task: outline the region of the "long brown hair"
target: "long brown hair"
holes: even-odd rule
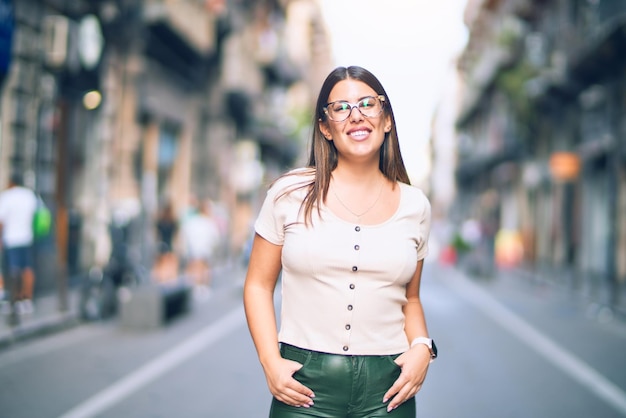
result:
[[[313,169],[314,178],[311,182],[299,185],[295,189],[307,187],[308,190],[302,203],[301,210],[304,209],[304,217],[307,224],[312,221],[312,212],[315,207],[319,215],[321,202],[325,201],[328,193],[332,171],[336,168],[338,160],[338,153],[333,141],[326,140],[320,129],[319,124],[327,121],[327,117],[323,110],[327,103],[331,91],[338,82],[349,79],[363,82],[372,88],[378,94],[385,96],[384,109],[385,115],[390,117],[391,123],[391,130],[385,134],[385,138],[380,149],[379,168],[385,177],[393,182],[401,182],[411,184],[401,155],[394,116],[391,102],[385,90],[379,80],[370,71],[358,66],[350,66],[348,67],[337,67],[329,74],[322,85],[317,100],[313,123],[313,130],[307,167]]]

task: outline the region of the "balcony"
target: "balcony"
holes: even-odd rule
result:
[[[573,41],[568,52],[572,57],[571,69],[574,76],[591,82],[598,75],[613,71],[618,71],[620,62],[625,62],[623,48],[626,43],[626,0],[597,0],[593,2],[578,0],[575,4],[572,22]]]
[[[596,35],[616,25],[626,17],[626,1],[622,0],[597,0],[593,1],[585,0],[577,0],[574,7],[576,23],[581,39]]]
[[[469,120],[482,100],[485,93],[491,86],[502,69],[514,63],[520,56],[522,41],[527,32],[526,26],[515,15],[499,16],[492,16],[490,21],[486,21],[491,27],[488,33],[483,34],[470,42],[469,48],[461,59],[460,64],[461,69],[469,80],[462,104],[458,122],[461,126]]]
[[[186,43],[190,46],[200,55],[206,55],[212,53],[215,47],[215,17],[210,15],[200,2],[189,0],[146,0],[144,8],[144,21],[149,26],[166,26]]]
[[[178,79],[180,84],[191,90],[195,90],[199,88],[208,80],[207,75],[212,69],[211,64],[217,49],[215,32],[216,20],[199,2],[190,0],[146,0],[143,10],[142,17],[145,30],[145,55],[159,64],[171,74]]]

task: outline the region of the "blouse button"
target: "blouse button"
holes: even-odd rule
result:
[[[359,245],[355,245],[354,248],[354,249],[358,251],[360,248],[360,246]]]
[[[346,324],[345,327],[346,330],[350,330],[351,329],[351,325],[350,324]]]
[[[359,232],[361,230],[360,226],[356,226],[355,229],[356,232]]]
[[[349,347],[347,346],[343,346],[343,351],[345,351],[343,352],[348,351]]]
[[[353,290],[354,288],[355,290],[355,285],[353,284],[351,284],[350,283],[349,288]]]
[[[353,272],[355,272],[359,269],[358,268],[357,266],[353,266],[352,269]]]
[[[353,305],[348,305],[347,308],[349,311],[353,310]]]

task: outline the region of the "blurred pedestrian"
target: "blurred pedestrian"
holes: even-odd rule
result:
[[[361,67],[338,67],[326,78],[319,93],[307,168],[294,170],[282,176],[271,185],[255,224],[256,230],[244,290],[244,302],[249,328],[273,398],[269,417],[416,417],[415,395],[424,382],[430,362],[436,357],[436,348],[429,336],[419,292],[424,257],[427,253],[431,210],[429,201],[421,190],[411,185],[401,156],[391,103],[383,87],[375,76]],[[282,297],[280,329],[277,333],[273,296],[281,273]]]
[[[33,251],[32,247],[34,238],[33,229],[33,221],[35,212],[37,208],[37,198],[35,193],[28,188],[24,187],[21,174],[15,173],[10,176],[8,188],[0,194],[0,227],[2,238],[3,260],[6,264],[8,288],[10,296],[10,302],[8,311],[11,315],[11,322],[17,322],[17,314],[28,314],[33,312],[33,296],[35,280]]]
[[[161,208],[157,216],[156,223],[156,227],[158,243],[158,252],[153,273],[154,278],[159,282],[164,283],[175,281],[178,277],[178,269],[179,263],[178,258],[174,250],[174,240],[178,230],[178,221],[172,203],[168,201]]]
[[[198,209],[194,215],[190,215],[182,224],[181,233],[182,243],[184,251],[185,267],[185,277],[194,285],[194,294],[201,299],[207,297],[210,293],[212,261],[220,240],[220,232],[216,221],[213,216],[212,209],[212,203],[206,200],[199,203]]]

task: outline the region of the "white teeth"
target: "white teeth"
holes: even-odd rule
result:
[[[350,133],[350,136],[358,138],[366,137],[364,136],[368,135],[368,131],[364,130],[358,130],[360,131],[355,131]]]

